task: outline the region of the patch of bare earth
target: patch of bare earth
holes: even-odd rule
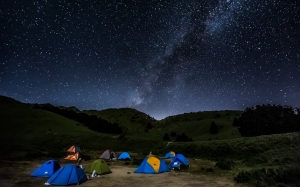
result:
[[[112,173],[99,176],[101,177],[90,177],[90,180],[83,183],[79,186],[86,187],[96,187],[100,186],[111,187],[128,187],[126,186],[135,187],[166,187],[170,186],[175,187],[191,187],[195,186],[212,187],[245,187],[245,185],[237,183],[229,177],[225,176],[221,176],[197,174],[192,174],[188,172],[182,172],[174,171],[157,174],[142,174],[134,173],[135,167],[123,165],[113,164],[111,167]],[[16,162],[6,161],[0,161],[1,166],[0,169],[0,187],[19,187],[24,186],[37,187],[46,186],[44,185],[48,178],[38,178],[30,177],[30,174],[38,167],[44,162],[42,161],[20,161]],[[86,163],[84,167],[88,164]]]

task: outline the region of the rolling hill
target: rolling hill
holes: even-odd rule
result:
[[[4,96],[0,96],[0,112],[1,124],[0,129],[1,139],[0,144],[4,151],[8,154],[17,150],[20,152],[38,152],[38,150],[42,150],[46,153],[50,151],[63,154],[65,149],[74,144],[83,145],[86,149],[95,150],[100,150],[108,147],[123,150],[135,150],[146,151],[165,143],[162,140],[165,134],[171,135],[172,132],[178,135],[184,133],[194,141],[207,140],[239,138],[240,136],[236,127],[231,126],[233,118],[241,113],[240,111],[219,111],[190,113],[173,116],[168,117],[162,120],[158,121],[146,114],[131,108],[109,109],[98,111],[93,110],[81,111],[74,107],[67,107],[59,106],[58,109],[63,110],[70,110],[79,113],[81,112],[90,115],[95,115],[112,123],[116,123],[122,127],[123,131],[121,135],[117,135],[101,133],[91,130],[83,124],[52,112],[35,107],[36,104],[32,104],[22,103],[16,100]],[[210,134],[209,130],[212,120],[219,126],[219,134]],[[171,137],[171,141],[175,141],[176,137]],[[46,106],[51,104],[41,104],[39,105]],[[141,146],[142,143],[149,147]],[[129,144],[123,144],[125,140]]]
[[[196,112],[181,114],[174,116],[170,116],[164,119],[160,120],[156,120],[148,115],[134,109],[128,108],[121,108],[119,109],[109,109],[98,111],[93,110],[83,111],[91,115],[96,115],[111,122],[112,123],[116,123],[123,127],[123,129],[127,136],[139,137],[155,139],[162,140],[165,133],[171,134],[171,132],[174,132],[178,135],[184,133],[195,141],[205,140],[226,139],[237,138],[241,137],[239,133],[237,128],[232,126],[232,124],[234,117],[239,116],[243,111],[212,111]],[[219,131],[217,134],[210,134],[210,126],[213,121],[217,124]],[[171,140],[175,140],[174,136]]]
[[[140,146],[134,138],[125,140],[130,144],[124,144],[124,139],[120,140],[114,135],[96,132],[91,130],[82,124],[57,114],[44,110],[34,108],[33,104],[22,103],[11,98],[0,96],[0,117],[1,121],[0,130],[0,138],[1,158],[27,157],[26,158],[33,156],[44,156],[51,155],[51,157],[65,155],[66,149],[72,145],[76,144],[83,148],[83,150],[95,150],[95,151],[109,148],[113,148],[117,150],[143,150],[143,146],[139,149]],[[146,141],[139,141],[150,147],[154,145],[155,141],[144,140]]]
[[[85,154],[97,157],[98,151],[109,148],[118,151],[129,151],[137,153],[142,157],[152,151],[156,155],[162,156],[171,149],[177,153],[182,153],[191,159],[203,158],[217,161],[216,167],[230,170],[230,174],[235,176],[236,181],[251,183],[257,186],[269,186],[277,183],[288,184],[299,184],[300,170],[300,133],[298,132],[250,137],[241,137],[236,127],[232,127],[234,117],[241,115],[242,111],[208,111],[187,113],[169,117],[158,121],[143,113],[131,108],[109,109],[98,111],[92,110],[80,111],[74,107],[57,107],[63,110],[69,110],[97,116],[110,122],[119,124],[123,130],[122,135],[100,133],[89,129],[83,124],[52,112],[36,108],[33,104],[22,103],[11,98],[0,96],[0,148],[1,152],[0,159],[14,160],[44,158],[61,158],[66,156],[66,149],[72,145],[79,145]],[[184,133],[194,141],[192,142],[175,142],[175,137],[171,137],[172,142],[162,141],[163,136],[167,133],[170,135],[175,133],[178,135]],[[219,132],[215,134],[209,134],[210,126],[213,121],[218,126]],[[203,168],[193,168],[193,172],[203,172]],[[212,172],[216,168],[207,168]]]

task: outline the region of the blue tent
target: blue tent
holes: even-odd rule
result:
[[[165,155],[165,158],[174,158],[176,154],[174,153],[176,152],[171,151],[169,152]]]
[[[165,161],[152,156],[148,157],[146,157],[141,164],[134,172],[135,173],[141,173],[152,174],[166,172],[170,171]]]
[[[176,154],[174,158],[172,160],[170,164],[172,165],[170,166],[174,168],[176,167],[180,167],[181,164],[184,164],[185,166],[189,166],[189,163],[187,159],[181,154]]]
[[[118,160],[125,159],[131,159],[129,154],[126,152],[125,152],[121,153],[121,154],[118,158]]]
[[[50,160],[48,161],[47,161],[34,171],[32,172],[31,176],[34,177],[50,177],[60,168],[60,164],[56,161],[54,160]]]
[[[83,169],[80,167],[73,164],[68,164],[63,167],[62,167],[52,175],[46,183],[48,185],[65,185],[80,184],[86,181],[87,181],[87,177]]]

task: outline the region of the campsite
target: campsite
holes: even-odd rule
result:
[[[134,173],[137,166],[131,165],[126,165],[127,163],[123,161],[114,161],[110,162],[111,173],[101,175],[98,177],[92,177],[87,181],[79,185],[85,187],[108,186],[131,186],[135,187],[162,186],[172,186],[176,187],[189,186],[193,186],[232,187],[243,187],[248,185],[239,184],[235,182],[229,177],[225,175],[217,176],[213,174],[199,174],[195,175],[188,172],[182,172],[176,171],[166,172],[159,174],[148,174]],[[10,187],[25,186],[37,187],[44,186],[47,179],[44,178],[30,177],[30,174],[36,167],[40,166],[43,160],[36,160],[32,161],[1,161],[0,175],[1,175],[0,186]],[[82,167],[88,167],[89,163],[84,162]],[[191,163],[196,165],[196,160]],[[63,159],[61,162],[65,162]]]
[[[0,96],[0,115],[1,119],[0,142],[1,153],[0,158],[0,186],[14,187],[19,186],[31,186],[35,187],[49,185],[77,185],[89,187],[98,186],[207,186],[236,186],[299,186],[300,170],[300,134],[298,128],[298,116],[290,116],[289,122],[283,132],[282,127],[274,123],[274,128],[252,128],[245,131],[239,123],[243,122],[250,110],[252,116],[247,121],[256,120],[256,124],[260,122],[259,114],[253,108],[246,111],[211,111],[190,113],[174,116],[158,121],[143,113],[136,110],[127,108],[117,109],[109,109],[102,111],[80,111],[74,107],[57,107],[50,104],[34,104],[22,103],[11,98]],[[286,110],[290,114],[289,108],[275,107],[276,117],[280,117]],[[261,111],[266,107],[271,117],[273,106],[260,107]],[[248,132],[247,137],[240,134]],[[264,134],[257,134],[261,132],[267,132]],[[262,121],[268,120],[264,117]],[[281,115],[277,115],[278,110]],[[76,177],[71,173],[76,173]]]

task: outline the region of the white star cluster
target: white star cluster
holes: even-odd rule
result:
[[[181,113],[206,110],[243,110],[247,107],[265,103],[287,105],[299,108],[300,86],[300,5],[294,0],[268,0],[264,1],[226,0],[183,1],[175,0],[125,1],[121,0],[103,1],[58,0],[12,1],[4,0],[0,13],[1,40],[0,73],[0,94],[14,98],[23,102],[38,103],[51,103],[55,105],[74,106],[80,109],[95,109],[100,110],[109,108],[132,107],[158,119]]]

